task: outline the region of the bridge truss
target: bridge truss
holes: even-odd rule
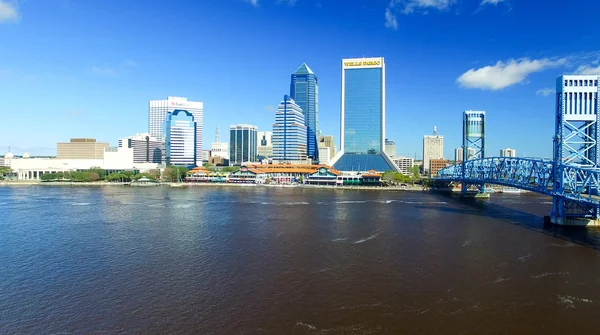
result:
[[[466,161],[440,170],[435,180],[441,182],[461,182],[472,185],[493,184],[523,189],[551,196],[557,201],[562,202],[562,208],[568,212],[552,213],[559,217],[577,217],[599,219],[600,198],[599,194],[600,186],[600,169],[568,165],[560,165],[555,167],[553,161],[540,159],[500,157],[489,157],[481,159]],[[557,187],[554,178],[555,174],[561,176],[562,182],[562,187]]]

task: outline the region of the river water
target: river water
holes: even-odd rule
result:
[[[542,216],[551,210],[550,198],[534,195],[493,195],[489,201],[466,201],[434,193],[254,187],[131,188],[125,187],[29,187],[0,187],[0,334],[391,334],[424,333],[467,334],[597,333],[600,329],[600,231],[544,227]]]

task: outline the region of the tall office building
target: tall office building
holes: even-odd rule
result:
[[[161,137],[153,137],[147,133],[144,133],[117,140],[119,148],[133,148],[134,163],[155,163],[159,164],[163,163],[165,159],[164,144]]]
[[[276,119],[273,125],[273,159],[280,161],[303,161],[307,159],[307,145],[306,140],[307,132],[307,128],[304,122],[304,116],[301,107],[292,99],[286,95],[279,105],[276,115]]]
[[[248,162],[257,162],[257,127],[252,125],[244,124],[230,125],[230,165],[241,165]]]
[[[306,141],[308,157],[314,160],[318,160],[318,146],[317,142],[318,126],[318,114],[319,110],[318,95],[318,81],[316,76],[310,68],[304,63],[291,75],[290,96],[301,108],[305,119],[305,124],[307,127],[307,136]]]
[[[428,174],[430,171],[430,163],[432,159],[443,159],[444,154],[443,145],[443,135],[437,135],[437,127],[434,127],[433,135],[425,135],[423,141],[423,170],[424,174]]]
[[[191,166],[201,162],[202,156],[197,157],[197,140],[196,138],[197,134],[196,123],[192,114],[185,110],[176,110],[169,112],[165,115],[165,120],[163,128],[165,142],[166,164],[168,165]]]
[[[273,150],[272,139],[273,135],[272,131],[263,131],[258,133],[258,148],[257,152],[259,159],[272,158],[273,154]]]
[[[57,159],[104,159],[104,149],[108,148],[109,144],[105,142],[97,142],[96,139],[90,138],[73,138],[68,142],[61,142],[57,143]]]
[[[201,166],[202,149],[203,145],[202,138],[203,112],[203,102],[198,102],[188,101],[187,98],[181,97],[174,97],[170,96],[167,100],[151,100],[149,103],[149,132],[152,137],[162,137],[164,134],[163,127],[165,118],[168,113],[177,110],[186,110],[193,116],[196,124],[196,156],[198,159],[197,165]]]
[[[340,171],[366,171],[370,170],[383,171],[399,171],[385,152],[385,70],[384,57],[374,58],[342,59],[341,122],[341,150],[336,155],[332,162],[334,168]]]
[[[516,150],[514,149],[509,148],[505,148],[500,150],[500,157],[516,157]]]
[[[396,146],[395,142],[391,140],[385,139],[385,153],[391,158],[395,157],[397,155]]]

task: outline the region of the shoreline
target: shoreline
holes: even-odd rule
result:
[[[185,183],[183,188],[192,187],[192,188],[199,187],[258,187],[279,189],[282,188],[307,189],[332,189],[355,190],[371,190],[394,191],[429,191],[421,187],[407,187],[389,186],[385,187],[369,186],[337,186],[325,185],[276,185],[233,183]],[[127,187],[128,183],[91,182],[52,182],[28,181],[4,181],[0,183],[0,187],[5,186],[9,187],[30,186],[52,186],[89,187]],[[172,184],[177,183],[162,183],[159,187],[168,187]]]

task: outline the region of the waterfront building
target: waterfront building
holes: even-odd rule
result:
[[[437,127],[434,127],[433,135],[425,135],[423,141],[423,170],[424,174],[430,174],[430,164],[432,159],[444,159],[443,148],[443,136],[437,134]]]
[[[304,122],[304,116],[300,107],[293,99],[286,95],[280,103],[276,112],[276,119],[273,125],[273,159],[279,161],[307,161],[307,147],[306,140],[307,128]]]
[[[104,149],[109,147],[109,144],[105,142],[97,142],[96,139],[90,138],[71,138],[69,142],[61,142],[57,143],[57,159],[103,159]]]
[[[385,68],[384,57],[374,58],[342,59],[341,109],[341,128],[340,137],[341,149],[331,162],[337,171],[366,171],[373,170],[382,172],[390,170],[399,171],[385,152],[385,78]]]
[[[230,125],[230,143],[229,147],[230,151],[230,165],[241,165],[248,162],[257,162],[257,127],[249,124]]]
[[[163,128],[165,141],[166,164],[171,165],[188,166],[201,165],[201,161],[197,159],[196,155],[198,151],[196,147],[197,143],[196,137],[197,133],[196,128],[196,123],[192,114],[185,110],[175,110],[166,114],[165,121]],[[202,150],[199,150],[199,151],[202,156]]]
[[[273,150],[272,139],[273,135],[272,131],[261,131],[257,133],[258,137],[258,150],[257,152],[259,159],[263,159],[272,158],[273,154]]]
[[[409,157],[393,157],[392,160],[396,166],[397,166],[401,173],[405,174],[406,175],[410,175],[414,172],[412,170],[414,166],[414,159]]]
[[[195,156],[200,160],[202,156],[201,151],[203,147],[202,137],[203,115],[203,102],[188,101],[186,97],[178,97],[170,96],[165,100],[151,100],[149,103],[149,136],[163,138],[165,133],[163,129],[165,119],[167,114],[175,111],[176,110],[185,110],[193,116],[196,124],[196,135],[195,133],[196,142],[195,146],[196,150]],[[202,165],[199,160],[195,165]]]
[[[385,153],[391,158],[395,157],[397,155],[396,146],[395,142],[391,140],[387,139],[385,139]]]
[[[509,148],[505,148],[500,150],[500,157],[516,157],[516,150],[514,149]]]
[[[118,140],[118,146],[121,148],[129,148],[133,149],[133,163],[152,163],[161,164],[165,161],[164,144],[161,137],[154,137],[147,133],[138,133],[138,134],[121,139]]]
[[[316,76],[312,70],[304,63],[291,75],[290,96],[300,107],[304,116],[304,123],[307,128],[306,145],[308,158],[317,161],[319,160],[318,153],[318,143],[317,141],[318,127],[319,101],[318,96],[318,81]]]
[[[446,159],[441,158],[443,159],[431,159],[430,162],[430,177],[436,177],[439,170],[444,168],[448,166],[450,162]]]

